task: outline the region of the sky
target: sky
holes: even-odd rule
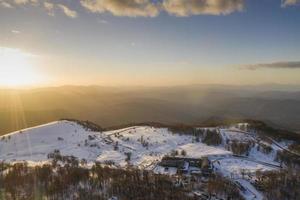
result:
[[[229,84],[240,85],[274,83],[285,84],[300,84],[300,0],[116,0],[0,0],[0,87],[48,86],[57,85],[102,85],[113,86],[134,85],[149,86],[199,84]]]

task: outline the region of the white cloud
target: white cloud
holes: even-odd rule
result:
[[[38,0],[14,0],[14,3],[19,5],[26,4],[31,3],[29,4],[34,4],[38,3]]]
[[[159,13],[159,9],[157,5],[150,0],[81,0],[81,2],[82,6],[92,12],[97,13],[109,12],[117,16],[123,16],[136,17],[140,16],[145,17],[154,17],[158,15]]]
[[[29,0],[15,0],[13,1],[17,4],[25,4],[29,2]]]
[[[210,15],[225,15],[238,11],[242,11],[245,3],[244,0],[164,0],[163,2],[163,6],[164,10],[170,14],[178,16],[203,15],[201,14]]]
[[[245,0],[163,0],[159,1],[147,0],[81,0],[82,6],[92,12],[98,13],[109,12],[117,16],[125,16],[134,17],[138,16],[149,17],[154,17],[158,15],[160,11],[165,11],[172,15],[181,16],[200,15],[204,14],[213,15],[224,15],[232,13],[238,11],[242,11],[245,5]]]
[[[282,3],[282,5],[283,7],[295,5],[300,3],[300,0],[283,0]]]
[[[106,20],[102,19],[98,19],[97,22],[101,24],[108,24],[110,23]]]
[[[55,9],[59,9],[60,10],[67,16],[71,18],[76,18],[78,15],[76,11],[71,9],[65,5],[61,4],[55,4],[47,1],[43,3],[43,6],[46,10],[48,14],[48,15],[53,16],[54,16],[54,13]]]
[[[12,30],[11,32],[14,34],[20,34],[21,32],[17,30]]]
[[[44,7],[48,10],[53,10],[54,8],[54,4],[53,3],[45,2],[44,3]]]
[[[43,5],[44,7],[47,11],[48,15],[53,16],[54,16],[54,4],[52,3],[46,2],[45,1]]]
[[[103,13],[108,12],[115,16],[140,17],[154,17],[158,16],[160,12],[166,12],[171,15],[182,17],[194,15],[227,15],[235,12],[239,12],[244,9],[246,0],[78,0],[71,3],[81,2],[79,3],[87,10],[94,13]],[[78,15],[77,11],[70,8],[64,3],[70,3],[72,0],[0,0],[0,7],[11,8],[17,6],[27,5],[38,6],[46,10],[49,15],[54,16],[56,10],[60,10],[67,16],[71,18],[76,18]],[[300,0],[282,0],[282,7],[300,4]]]
[[[9,3],[5,1],[0,0],[0,7],[9,8],[13,8],[13,6]]]
[[[77,12],[73,10],[72,10],[66,6],[61,4],[57,4],[58,8],[60,8],[66,16],[70,17],[71,18],[76,18],[77,16]]]
[[[13,5],[20,6],[24,5],[39,6],[43,8],[47,11],[48,15],[54,16],[54,13],[55,9],[59,9],[60,10],[67,16],[71,18],[76,18],[78,15],[76,11],[71,9],[65,5],[61,4],[54,3],[50,2],[53,0],[44,1],[46,0],[0,0],[0,6],[4,7],[9,8],[13,7]],[[10,3],[7,2],[10,1]]]

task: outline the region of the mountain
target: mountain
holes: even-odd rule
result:
[[[283,87],[272,87],[266,86],[258,89],[252,86],[200,85],[191,85],[189,86],[157,87],[111,87],[89,86],[69,86],[21,90],[0,90],[0,133],[4,134],[12,131],[53,121],[65,118],[73,118],[93,121],[104,127],[116,126],[124,124],[148,121],[159,122],[174,124],[178,123],[199,124],[213,117],[218,117],[232,119],[240,119],[249,118],[266,121],[270,124],[283,128],[295,131],[300,131],[300,122],[297,117],[300,116],[300,102],[299,91],[293,90],[282,90]]]
[[[85,159],[90,162],[99,161],[114,161],[116,165],[125,166],[126,152],[132,152],[131,160],[134,165],[146,165],[160,158],[175,149],[181,149],[192,144],[192,136],[186,136],[174,135],[166,128],[156,128],[148,126],[136,126],[108,131],[96,132],[73,121],[62,120],[22,130],[5,135],[0,140],[0,152],[1,150],[0,160],[10,161],[47,161],[48,155],[58,149],[64,155],[71,155],[81,159]],[[211,155],[225,155],[231,153],[221,148],[211,147],[201,143],[193,146],[199,150],[198,154],[194,154],[194,156]],[[148,147],[144,142],[149,142]]]
[[[252,128],[249,123],[240,123],[219,127],[203,127],[165,126],[157,124],[152,126],[148,125],[130,126],[121,129],[105,130],[93,123],[74,120],[61,120],[11,133],[0,137],[0,163],[20,163],[24,161],[31,166],[37,166],[50,163],[56,167],[58,159],[64,162],[69,160],[73,163],[84,163],[92,167],[96,162],[102,165],[116,169],[126,169],[130,166],[142,170],[150,171],[156,174],[163,174],[179,178],[178,174],[205,178],[206,175],[214,173],[225,177],[238,187],[241,195],[246,199],[262,200],[265,194],[255,187],[254,177],[258,175],[257,172],[278,172],[282,167],[278,155],[287,150],[286,154],[298,154],[288,150],[288,146],[297,142],[286,140],[278,141],[266,136]],[[57,159],[56,162],[48,162]],[[73,165],[67,165],[68,169]],[[245,172],[251,175],[245,176]]]

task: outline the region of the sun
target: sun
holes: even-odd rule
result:
[[[30,86],[35,84],[38,83],[39,77],[30,61],[31,61],[33,55],[24,52],[18,49],[4,48],[0,48],[0,86],[9,87],[17,87]]]

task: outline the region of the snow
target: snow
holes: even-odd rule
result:
[[[236,128],[231,128],[229,129],[219,129],[219,131],[224,141],[228,140],[231,141],[236,140],[240,142],[245,142],[254,141],[254,138],[250,135]]]
[[[220,173],[224,176],[229,178],[233,180],[239,185],[243,187],[240,192],[245,199],[248,200],[261,200],[263,199],[263,195],[258,191],[256,189],[250,182],[250,180],[252,180],[256,177],[255,172],[259,170],[260,171],[266,171],[277,170],[277,168],[262,164],[262,163],[257,162],[254,160],[252,161],[240,158],[234,158],[229,157],[221,159],[220,159],[214,162],[214,167],[216,171]],[[245,189],[245,191],[242,190]]]
[[[215,162],[214,163],[214,167],[225,176],[233,178],[242,178],[242,173],[245,172],[255,175],[255,172],[259,170],[262,171],[272,170],[276,170],[277,168],[269,166],[264,165],[264,164],[253,161],[247,160],[240,158],[235,158],[230,157],[222,159],[221,159]]]
[[[154,173],[159,174],[172,175],[176,175],[177,171],[177,168],[173,167],[166,168],[158,165],[153,169]]]
[[[273,164],[278,165],[278,162],[275,161],[277,153],[277,151],[273,149],[269,154],[266,154],[262,152],[257,150],[257,148],[258,144],[257,144],[252,148],[251,149],[248,156],[250,158],[252,158],[259,161],[267,162]]]
[[[171,153],[171,151],[183,149],[187,151],[188,155],[199,158],[200,157],[210,155],[223,155],[231,153],[222,149],[223,148],[210,147],[202,143],[193,143],[193,137],[191,136],[174,134],[169,131],[165,128],[157,128],[142,126],[119,131],[105,132],[102,134],[109,136],[114,143],[118,142],[118,147],[119,151],[124,152],[131,152],[131,164],[143,167],[151,165],[151,163],[155,164],[164,156]],[[102,160],[104,155],[100,155],[98,159]],[[124,153],[121,153],[123,157]]]
[[[276,170],[279,168],[271,165],[280,165],[275,160],[277,151],[281,149],[277,145],[271,144],[265,144],[271,146],[273,150],[268,155],[257,150],[257,146],[265,141],[259,141],[255,135],[242,131],[235,127],[225,128],[201,128],[204,130],[216,130],[222,137],[223,143],[218,146],[209,146],[200,142],[195,142],[195,136],[175,134],[171,132],[166,128],[157,128],[146,126],[135,126],[122,129],[102,132],[91,132],[74,122],[66,121],[58,121],[19,131],[0,137],[0,161],[14,162],[23,161],[27,161],[31,165],[38,163],[44,163],[48,161],[47,155],[55,150],[59,150],[62,155],[72,155],[80,159],[86,159],[89,165],[95,161],[103,163],[113,163],[117,167],[125,167],[129,164],[137,167],[141,169],[153,170],[155,173],[173,175],[177,174],[177,169],[172,167],[167,168],[157,165],[164,156],[168,155],[177,150],[180,157],[183,149],[186,153],[185,157],[194,158],[208,157],[212,161],[215,171],[231,179],[248,190],[240,193],[247,199],[263,199],[262,195],[250,184],[250,179],[254,178],[256,171]],[[237,157],[229,151],[225,149],[226,143],[235,140],[242,142],[249,142],[254,143],[247,158]],[[281,146],[287,146],[289,142],[283,141]],[[250,176],[243,176],[244,172],[249,172]],[[125,160],[130,156],[130,160]]]
[[[222,148],[218,148],[206,145],[207,144],[199,143],[190,143],[181,146],[178,148],[179,152],[183,150],[187,153],[186,157],[193,158],[200,158],[206,156],[225,155],[229,155],[233,153]]]
[[[153,168],[156,163],[160,161],[162,157],[177,149],[184,149],[189,156],[197,158],[210,155],[226,155],[231,153],[221,148],[208,146],[202,143],[193,143],[194,139],[193,136],[182,135],[174,134],[165,128],[156,128],[145,126],[131,127],[123,129],[103,132],[91,132],[86,130],[81,126],[74,122],[66,121],[55,122],[12,133],[4,136],[0,138],[0,160],[9,162],[16,161],[28,161],[39,162],[48,160],[47,155],[55,150],[59,150],[62,155],[72,155],[80,159],[85,159],[89,162],[99,161],[100,162],[114,162],[117,166],[124,167],[127,165],[126,159],[129,152],[131,154],[129,163],[140,168]]]
[[[125,154],[121,154],[120,152],[112,150],[108,150],[108,151],[103,152],[100,157],[97,158],[96,161],[104,163],[108,161],[114,161],[112,162],[117,163],[122,166],[126,165],[125,160]]]
[[[84,147],[78,147],[77,145],[82,143],[87,137],[86,131],[80,126],[73,122],[59,121],[28,129],[27,129],[9,134],[1,137],[0,142],[0,160],[11,161],[19,160],[34,161],[41,161],[46,160],[48,154],[52,152],[56,149],[59,149],[63,154],[66,153],[72,152],[72,156],[73,155],[79,158],[83,158],[91,156],[93,153]],[[62,140],[57,139],[62,137]]]
[[[242,194],[246,200],[262,200],[264,199],[262,194],[258,191],[257,191],[253,185],[251,185],[249,181],[242,179],[237,179],[236,182],[237,182],[245,188],[247,189],[245,190],[248,190],[243,193]]]

